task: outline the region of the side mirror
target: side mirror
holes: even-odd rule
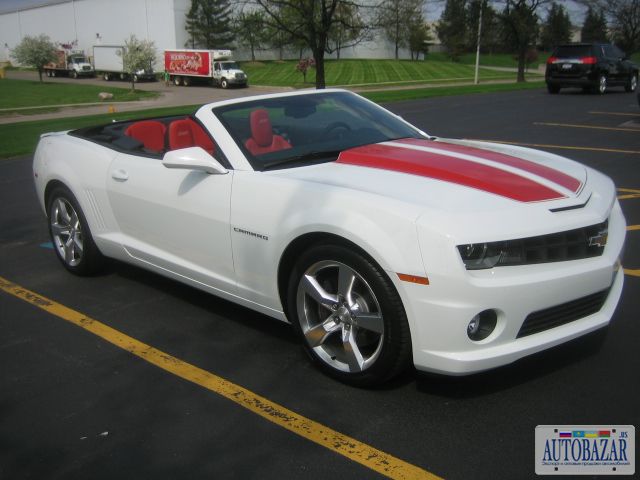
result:
[[[183,169],[201,171],[211,174],[227,174],[228,170],[222,166],[219,162],[208,153],[200,147],[191,147],[187,148],[169,151],[164,155],[162,163],[166,168]]]

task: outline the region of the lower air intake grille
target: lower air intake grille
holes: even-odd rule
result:
[[[607,299],[609,293],[609,289],[563,304],[529,314],[525,320],[516,338],[519,338],[537,333],[566,324],[593,314],[599,312]]]

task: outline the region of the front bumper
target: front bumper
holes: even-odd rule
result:
[[[449,272],[427,272],[431,283],[427,287],[400,282],[396,283],[405,304],[411,328],[414,365],[420,370],[451,375],[463,375],[486,370],[511,363],[521,358],[573,339],[605,326],[610,322],[621,295],[625,275],[619,263],[627,227],[619,205],[616,201],[609,218],[609,238],[602,256],[581,260],[511,267],[500,267],[489,270],[459,272],[455,267]],[[598,312],[541,332],[518,338],[518,332],[529,314],[567,303],[609,289],[609,293],[602,307]],[[470,321],[478,313],[491,308],[497,312],[497,324],[494,331],[485,340],[471,341],[465,332]]]

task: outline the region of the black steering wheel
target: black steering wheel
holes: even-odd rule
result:
[[[342,137],[346,133],[352,130],[350,126],[344,122],[340,121],[336,121],[329,124],[324,130],[322,136],[324,138],[329,138],[334,137],[338,138]]]

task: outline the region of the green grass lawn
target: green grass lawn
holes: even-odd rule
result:
[[[447,61],[428,61],[390,60],[327,60],[325,64],[325,74],[327,86],[345,86],[383,84],[392,84],[396,85],[418,83],[472,80],[474,76],[473,66]],[[307,73],[307,80],[305,84],[301,73],[296,70],[297,61],[271,61],[267,62],[243,62],[240,67],[248,74],[250,83],[256,85],[307,87],[313,86],[315,82],[315,69],[310,68]],[[504,78],[504,73],[481,69],[480,75],[481,79]]]
[[[50,106],[65,104],[75,104],[99,102],[98,93],[103,92],[113,93],[114,97],[110,102],[134,101],[144,98],[151,98],[158,96],[156,92],[141,91],[137,90],[133,92],[125,88],[107,87],[92,85],[54,83],[23,80],[5,79],[0,79],[0,109],[9,109],[25,107]]]
[[[517,68],[517,59],[515,54],[501,54],[481,53],[480,58],[480,65],[483,66]],[[466,53],[460,56],[456,63],[467,65],[475,65],[476,57],[475,51],[471,53]],[[429,53],[427,56],[427,61],[450,61],[450,57],[445,53],[441,52]],[[539,52],[538,60],[529,65],[530,70],[536,69],[540,65],[544,64],[550,54],[549,52]]]

